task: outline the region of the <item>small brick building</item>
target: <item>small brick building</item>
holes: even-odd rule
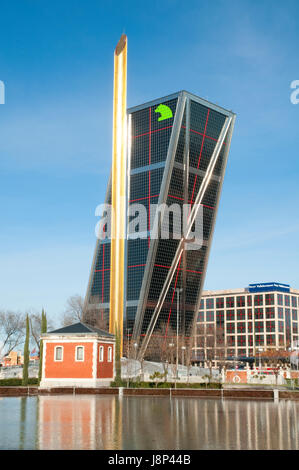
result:
[[[86,387],[94,387],[109,386],[114,377],[114,363],[115,341],[114,335],[104,331],[79,322],[47,333],[40,336],[43,343],[43,355],[42,376],[40,386],[42,388],[67,386]]]

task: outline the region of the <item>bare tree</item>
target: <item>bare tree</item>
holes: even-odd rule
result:
[[[25,317],[23,313],[8,311],[0,311],[0,336],[2,344],[1,348],[0,353],[8,354],[18,346],[23,343],[25,334]]]
[[[213,380],[212,379],[212,373],[213,363],[218,362],[219,372],[225,366],[226,360],[227,346],[225,340],[224,330],[221,325],[210,324],[206,326],[206,330],[202,324],[200,332],[201,335],[205,334],[205,336],[201,336],[200,341],[200,346],[202,350],[203,355],[207,363],[209,370],[209,381]]]
[[[195,344],[195,337],[194,333],[192,333],[190,338],[187,340],[185,345],[186,349],[186,353],[185,364],[187,368],[187,381],[189,384],[190,376],[190,368],[192,364],[192,358],[193,348]]]
[[[283,365],[284,364],[289,361],[289,357],[290,355],[289,351],[283,349],[279,349],[277,350],[273,348],[269,348],[261,352],[261,361],[271,367],[272,371],[275,376],[276,382],[277,385],[278,378],[280,371],[280,369]]]
[[[83,313],[83,322],[93,327],[98,328],[105,331],[109,331],[109,317],[105,312],[98,309],[93,308],[89,309]]]
[[[83,322],[93,327],[101,329],[107,331],[109,330],[109,320],[108,316],[104,314],[101,310],[94,308],[90,308],[84,311],[84,300],[82,296],[77,294],[68,298],[65,311],[63,317],[63,326],[67,326],[79,322]]]
[[[176,333],[171,326],[165,323],[160,325],[160,328],[154,331],[152,335],[145,355],[145,359],[154,360],[162,363],[165,379],[168,372],[168,364],[172,364],[173,370],[173,376],[174,374],[176,361],[177,359],[177,349],[178,351],[178,361],[180,361],[180,357],[182,348],[184,342],[180,334],[177,338]]]
[[[38,355],[40,352],[40,338],[41,334],[42,318],[41,314],[40,314],[36,312],[30,314],[30,325],[31,333],[34,345],[36,346],[38,350]],[[54,329],[54,327],[50,319],[48,317],[47,320],[47,330],[50,331]]]
[[[63,319],[63,326],[67,326],[72,324],[74,323],[81,322],[83,319],[83,312],[84,302],[83,297],[77,294],[72,296],[67,299],[66,308],[64,312]]]

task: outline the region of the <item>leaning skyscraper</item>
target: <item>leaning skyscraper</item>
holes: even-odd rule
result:
[[[125,243],[125,262],[123,331],[134,339],[138,345],[139,357],[143,356],[153,334],[163,335],[165,339],[175,331],[185,338],[189,338],[196,321],[207,265],[235,118],[233,113],[185,91],[180,92],[128,109],[127,114],[128,143],[127,150],[127,197],[126,201],[127,215],[130,221],[129,207],[136,203],[144,207],[147,217],[146,224],[139,228],[139,234],[127,232]],[[107,238],[97,241],[85,302],[85,315],[91,310],[100,318],[109,321],[110,304],[110,262],[111,240]],[[188,206],[187,232],[191,230],[196,216],[200,211],[202,223],[202,242],[191,250],[185,233],[177,237],[174,220],[170,213],[169,226],[172,237],[152,237],[152,207],[164,205],[170,209],[174,204],[178,207]],[[111,177],[106,194],[106,204],[111,203]]]

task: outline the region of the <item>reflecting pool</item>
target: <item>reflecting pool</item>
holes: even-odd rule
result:
[[[193,398],[145,397],[128,397],[87,395],[77,396],[46,396],[19,398],[0,398],[0,449],[107,449],[111,450],[126,449],[148,449],[153,450],[166,449],[299,449],[299,402],[283,401],[277,403],[268,401],[225,400]]]

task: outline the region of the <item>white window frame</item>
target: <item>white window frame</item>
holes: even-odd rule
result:
[[[104,346],[102,345],[100,346],[99,347],[99,362],[104,362]]]
[[[85,356],[85,349],[83,345],[78,345],[77,347],[76,345],[75,352],[75,362],[84,362]],[[83,350],[83,359],[78,359],[77,356],[77,352],[78,348],[82,348]]]
[[[108,349],[108,357],[107,362],[112,362],[112,346],[109,346]]]
[[[59,346],[55,346],[54,351],[54,362],[63,362],[64,351],[64,347],[61,345],[57,345]],[[62,352],[61,357],[61,359],[57,359],[56,357],[56,353],[58,348],[60,348]]]

